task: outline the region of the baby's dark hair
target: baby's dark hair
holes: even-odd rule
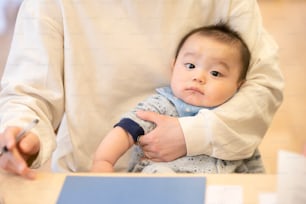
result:
[[[245,80],[249,66],[251,57],[251,54],[248,48],[248,47],[238,32],[235,31],[226,24],[224,23],[219,23],[215,25],[213,25],[200,27],[192,30],[183,37],[177,47],[175,55],[175,59],[177,58],[182,47],[188,38],[192,35],[196,33],[200,34],[204,36],[210,37],[218,41],[227,43],[231,43],[232,45],[237,47],[240,51],[242,64],[242,68],[241,73],[239,79],[239,81]]]

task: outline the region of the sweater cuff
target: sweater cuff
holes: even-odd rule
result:
[[[184,135],[186,146],[187,152],[187,156],[192,156],[204,154],[208,155],[212,155],[213,154],[213,150],[211,144],[211,135],[209,132],[210,128],[207,126],[209,126],[209,122],[205,119],[203,114],[198,114],[198,115],[191,117],[183,117],[179,118],[179,121]]]
[[[115,124],[114,127],[118,126],[122,128],[128,132],[132,137],[134,141],[134,143],[136,143],[138,139],[138,137],[144,135],[144,131],[142,127],[137,123],[131,119],[129,118],[122,118],[119,123]]]

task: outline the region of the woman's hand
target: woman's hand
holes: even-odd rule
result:
[[[138,111],[137,114],[138,117],[144,120],[152,122],[156,124],[156,128],[149,133],[139,138],[138,142],[147,158],[153,161],[164,162],[171,161],[183,156],[185,156],[187,151],[184,136],[178,120],[178,118],[162,115],[158,114],[154,112],[144,111]]]
[[[22,129],[18,127],[8,127],[4,132],[0,134],[0,153],[1,151],[0,160],[0,168],[1,168],[9,172],[14,173],[19,175],[30,179],[34,179],[35,175],[33,171],[29,168],[26,161],[27,161],[38,154],[40,147],[39,139],[36,135],[30,132],[26,133],[26,135],[16,144],[16,136]],[[3,151],[3,149],[6,145],[7,151]]]

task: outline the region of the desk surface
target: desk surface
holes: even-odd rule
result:
[[[29,180],[13,175],[5,173],[0,173],[0,194],[6,203],[11,204],[17,204],[21,203],[26,204],[42,204],[40,203],[48,204],[52,204],[56,203],[58,197],[65,179],[66,175],[77,175],[100,176],[146,176],[142,174],[68,174],[50,173],[38,172],[36,180]],[[267,193],[276,191],[277,176],[269,174],[217,174],[213,175],[209,174],[210,175],[204,175],[207,179],[207,185],[238,185],[243,187],[243,199],[245,204],[255,204],[259,203],[258,197],[260,193]],[[192,176],[191,174],[181,176]],[[156,177],[160,175],[152,175]]]

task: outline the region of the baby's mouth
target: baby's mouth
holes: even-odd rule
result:
[[[204,95],[204,92],[198,88],[194,87],[188,87],[190,88],[186,88],[186,92],[187,91],[198,93],[202,95]]]

